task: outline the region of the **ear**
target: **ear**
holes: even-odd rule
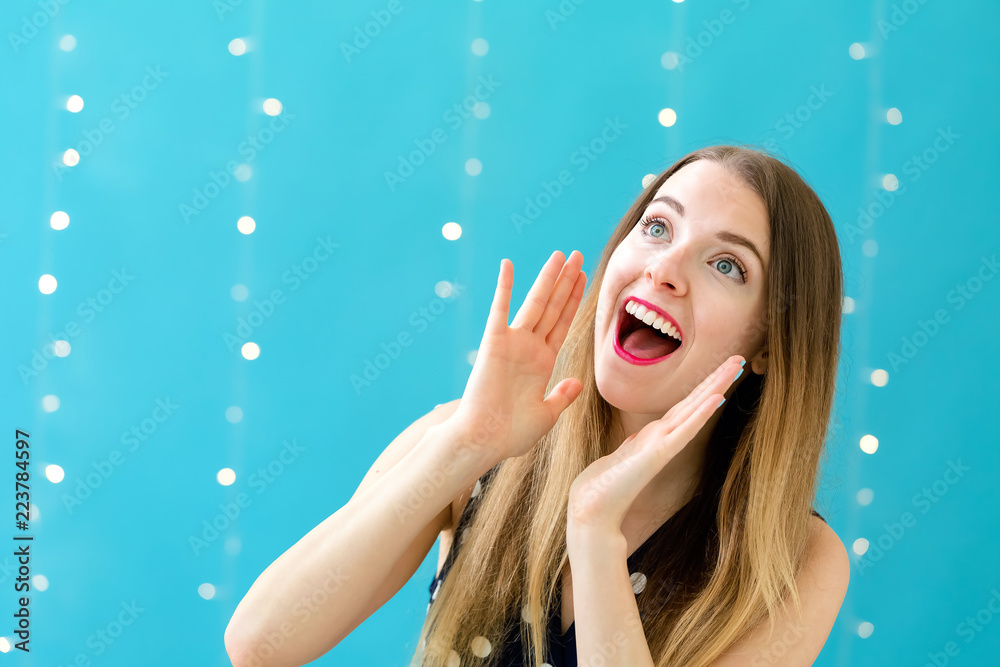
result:
[[[759,352],[754,355],[750,361],[750,367],[755,374],[764,375],[767,363],[767,352],[766,348],[762,348]]]

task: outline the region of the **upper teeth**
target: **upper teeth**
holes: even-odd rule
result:
[[[646,324],[680,341],[681,337],[676,328],[662,316],[655,312],[650,310],[634,301],[629,301],[626,306],[626,311]]]

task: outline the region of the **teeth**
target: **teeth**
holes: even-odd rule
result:
[[[680,341],[682,340],[675,327],[662,316],[653,311],[648,310],[645,306],[637,304],[635,301],[629,301],[626,306],[625,311],[632,315],[646,324]]]

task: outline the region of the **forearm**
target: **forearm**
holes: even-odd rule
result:
[[[259,576],[236,609],[227,632],[227,647],[232,643],[243,656],[245,665],[301,665],[316,659],[338,644],[355,627],[359,616],[415,538],[450,502],[494,464],[466,446],[465,436],[444,424],[430,427],[420,441],[398,463],[283,553]]]
[[[573,604],[578,664],[582,667],[655,667],[643,630],[627,565],[627,541],[620,531],[582,530],[567,536],[573,592]]]

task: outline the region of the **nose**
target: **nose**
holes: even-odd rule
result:
[[[666,287],[674,294],[678,296],[685,294],[688,288],[688,282],[685,276],[683,267],[686,248],[683,244],[676,244],[656,254],[645,268],[644,275],[647,281],[655,288]]]

